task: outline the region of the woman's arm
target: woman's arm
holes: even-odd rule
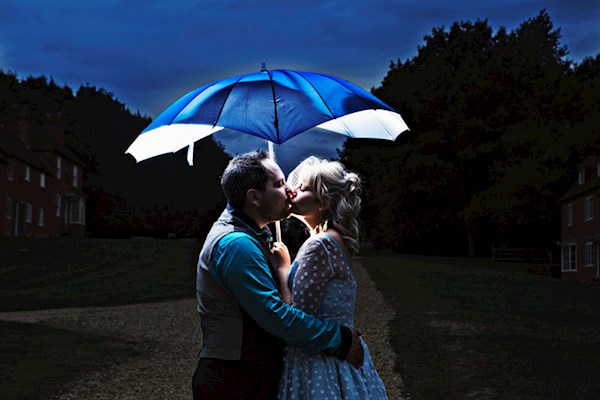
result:
[[[277,271],[279,284],[278,289],[283,301],[288,304],[292,304],[292,294],[288,284],[288,277],[290,272],[291,258],[287,246],[282,242],[275,242],[272,247],[273,252],[277,261]]]

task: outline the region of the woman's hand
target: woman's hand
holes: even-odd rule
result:
[[[272,251],[275,256],[277,262],[277,266],[278,270],[284,268],[288,273],[291,264],[291,260],[288,248],[283,242],[274,242],[272,247]]]
[[[292,296],[291,291],[288,286],[288,277],[290,272],[291,260],[288,248],[283,242],[273,242],[272,251],[276,260],[276,265],[279,283],[279,291],[283,301],[288,304],[291,304],[292,300]]]

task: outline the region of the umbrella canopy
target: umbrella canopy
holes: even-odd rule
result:
[[[371,138],[393,140],[408,128],[401,116],[389,106],[363,89],[345,80],[333,76],[311,72],[264,69],[256,73],[241,75],[214,82],[189,92],[166,109],[140,134],[127,150],[138,162],[162,154],[176,152],[188,146],[188,161],[191,166],[193,143],[222,129],[227,128],[266,139],[272,143],[280,144],[307,130],[316,127],[354,138]]]

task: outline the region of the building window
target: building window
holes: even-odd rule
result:
[[[76,224],[85,224],[85,204],[82,198],[78,199],[73,199],[69,201],[69,211],[70,209],[69,218],[69,223]]]
[[[573,203],[571,202],[567,204],[567,224],[568,226],[572,226],[573,224]]]
[[[30,172],[31,174],[30,168],[27,164],[25,167],[25,175],[24,179],[29,182],[30,180]]]
[[[6,202],[5,217],[8,219],[12,219],[13,207],[13,200],[9,197],[6,198]]]
[[[45,173],[40,173],[40,187],[45,188],[46,186],[46,178]]]
[[[25,222],[27,223],[31,223],[32,221],[32,206],[30,203],[26,203],[26,213]]]
[[[593,219],[593,198],[594,197],[590,196],[584,199],[584,221],[589,221]]]
[[[12,181],[14,178],[14,161],[11,159],[12,160],[8,160],[7,171],[7,178]]]
[[[56,194],[55,199],[55,208],[56,206],[55,213],[56,217],[60,217],[61,213],[61,196],[60,194]]]
[[[585,169],[581,169],[579,172],[578,181],[579,184],[583,184],[585,181]]]
[[[44,226],[44,209],[42,208],[39,209],[38,226]]]
[[[73,167],[73,187],[77,188],[78,186],[78,174],[79,176],[78,169],[78,168],[75,164]]]
[[[58,179],[62,179],[62,158],[59,156],[57,156],[56,169],[56,175]]]
[[[585,266],[588,267],[592,267],[594,264],[594,243],[592,242],[586,242],[585,245]]]
[[[576,243],[569,243],[563,245],[561,249],[561,267],[562,271],[576,271],[577,267],[576,266]]]

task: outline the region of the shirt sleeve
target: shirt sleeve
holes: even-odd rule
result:
[[[313,239],[307,246],[298,262],[298,268],[294,278],[292,298],[292,304],[310,314],[314,314],[318,310],[326,283],[334,277],[335,273],[329,261],[329,251],[319,239]]]
[[[290,344],[315,352],[327,350],[331,351],[337,349],[341,343],[340,327],[338,323],[329,321],[323,321],[285,303],[280,297],[276,283],[271,273],[264,255],[260,249],[257,241],[245,233],[235,232],[225,236],[218,242],[213,251],[210,266],[211,275],[216,282],[230,292],[237,299],[240,304],[259,325],[270,333],[281,338]]]

